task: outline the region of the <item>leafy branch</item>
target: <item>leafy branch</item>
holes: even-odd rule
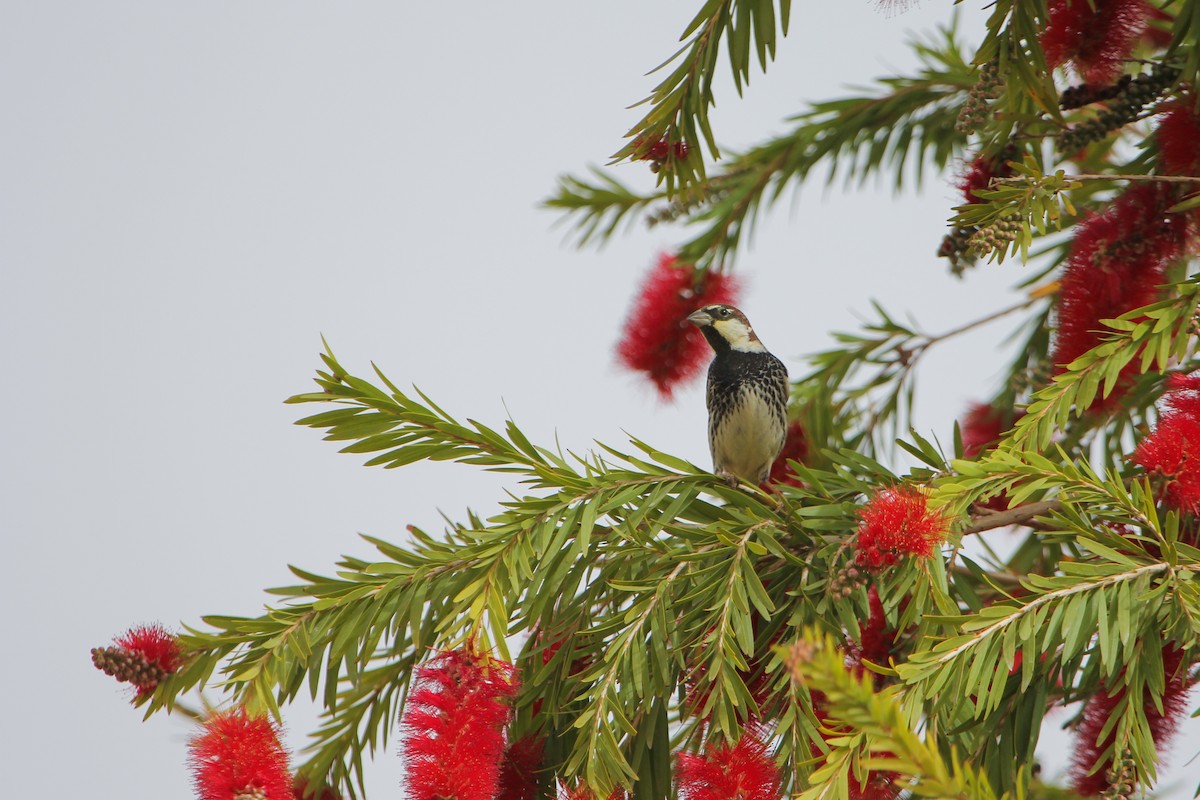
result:
[[[469,641],[507,657],[506,640],[558,628],[564,613],[574,615],[581,659],[593,665],[577,673],[556,706],[571,710],[564,720],[569,750],[564,764],[598,787],[630,784],[644,734],[633,721],[675,690],[681,664],[665,644],[677,642],[711,671],[705,683],[715,715],[729,731],[752,702],[737,671],[763,642],[750,623],[751,613],[768,615],[776,605],[757,576],[764,570],[791,570],[777,585],[793,591],[820,591],[820,577],[800,578],[809,565],[792,551],[824,548],[825,541],[795,522],[776,499],[751,487],[735,488],[689,464],[634,440],[640,457],[603,446],[603,455],[567,456],[532,444],[511,421],[502,434],[476,421],[460,422],[418,392],[419,400],[400,391],[377,370],[382,387],[350,374],[327,352],[316,382],[323,391],[291,397],[291,403],[332,403],[340,407],[303,418],[298,424],[325,430],[327,440],[346,443],[342,452],[370,455],[367,464],[392,468],[420,460],[452,460],[518,476],[535,493],[511,498],[493,518],[452,525],[440,539],[411,527],[412,544],[405,549],[368,536],[378,553],[375,560],[344,557],[334,578],[292,567],[301,583],[270,590],[285,602],[257,617],[211,616],[181,639],[189,662],[154,694],[150,710],[174,706],[176,696],[217,676],[233,700],[273,714],[304,690],[326,710],[303,771],[345,787],[361,782],[362,755],[383,743],[407,692],[406,677],[430,648],[451,648]],[[546,685],[535,673],[529,685]],[[532,660],[533,669],[555,669]]]
[[[977,228],[981,230],[972,239],[982,247],[988,243],[992,257],[1002,262],[1009,253],[1020,253],[1022,260],[1028,260],[1028,250],[1034,235],[1044,236],[1049,230],[1062,228],[1065,218],[1074,218],[1077,212],[1067,192],[1082,186],[1076,176],[1069,176],[1061,169],[1052,175],[1044,175],[1036,158],[1028,153],[1022,162],[1012,161],[1007,164],[1017,176],[995,180],[989,188],[974,192],[981,201],[955,207],[956,214],[948,223],[959,228]]]
[[[679,37],[687,42],[652,73],[679,62],[639,105],[648,103],[651,107],[626,135],[631,141],[613,156],[615,161],[645,157],[657,142],[692,144],[690,153],[695,154],[702,137],[714,158],[721,157],[709,123],[708,111],[715,103],[712,87],[722,42],[726,45],[733,77],[738,93],[749,78],[752,53],[756,54],[762,70],[774,58],[778,34],[786,37],[791,7],[789,0],[708,0]],[[684,155],[669,146],[659,175],[665,179],[668,193],[672,193],[676,182],[683,186],[704,178],[703,159],[696,155]]]
[[[821,386],[822,404],[831,407],[849,407],[852,411],[843,412],[859,420],[865,433],[873,434],[879,426],[893,420],[898,430],[911,411],[915,386],[913,378],[918,361],[932,347],[1023,310],[1043,299],[1047,293],[1042,287],[1032,291],[1020,302],[970,321],[940,334],[926,334],[898,322],[875,302],[873,306],[880,320],[866,325],[862,333],[834,333],[836,340],[844,346],[818,353],[809,359],[813,369],[797,381],[798,386]]]
[[[953,29],[945,29],[939,41],[913,44],[924,66],[915,76],[879,80],[880,90],[818,103],[792,120],[798,123],[793,130],[732,158],[721,172],[672,196],[664,192],[639,195],[597,169],[597,182],[571,177],[560,178],[558,191],[543,204],[575,216],[581,243],[601,243],[618,230],[621,222],[671,196],[672,202],[653,216],[657,219],[683,216],[703,230],[680,248],[678,256],[686,262],[720,269],[730,265],[746,231],[750,230],[761,205],[777,200],[790,185],[803,183],[813,171],[825,165],[831,182],[843,171],[864,183],[871,175],[889,173],[898,189],[910,172],[919,183],[927,166],[943,168],[966,143],[966,136],[953,128],[959,107],[977,77],[974,69],[964,59]]]
[[[594,182],[568,175],[559,176],[556,194],[543,201],[543,207],[563,211],[565,219],[578,214],[574,230],[577,246],[581,247],[593,242],[602,245],[617,233],[623,221],[631,224],[636,216],[654,203],[666,199],[666,191],[657,191],[644,195],[636,193],[603,170],[590,167]],[[698,184],[683,191],[695,193],[702,184]]]
[[[923,739],[913,730],[913,720],[905,708],[902,686],[894,686],[877,692],[871,671],[856,677],[845,668],[845,655],[831,636],[809,633],[782,654],[796,679],[823,697],[824,727],[830,748],[823,762],[810,776],[810,787],[799,795],[800,800],[842,800],[849,796],[848,783],[853,776],[860,786],[867,784],[867,772],[894,773],[894,781],[918,797],[939,798],[951,797],[966,800],[997,800],[997,795],[985,773],[960,761],[957,750],[932,732]]]

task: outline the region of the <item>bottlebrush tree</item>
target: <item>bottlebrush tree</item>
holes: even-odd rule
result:
[[[211,687],[191,756],[201,798],[361,795],[364,758],[399,739],[414,800],[515,798],[860,799],[951,796],[978,799],[1060,796],[1039,777],[1034,750],[1048,712],[1075,730],[1072,788],[1085,795],[1126,796],[1152,788],[1200,671],[1200,384],[1196,342],[1200,279],[1191,271],[1200,231],[1200,0],[993,0],[980,47],[968,53],[951,26],[914,45],[924,66],[860,93],[808,106],[785,134],[725,157],[709,122],[714,74],[729,67],[739,88],[757,63],[766,70],[793,16],[787,0],[731,0],[703,3],[613,161],[645,161],[659,178],[653,192],[633,191],[606,169],[562,180],[546,204],[576,224],[582,245],[606,240],[629,220],[676,227],[681,243],[656,265],[624,326],[619,358],[666,395],[704,365],[703,343],[681,318],[702,303],[736,298],[736,260],[755,215],[807,180],[941,173],[962,195],[924,257],[965,281],[979,261],[1028,262],[1016,277],[1028,299],[979,319],[1019,318],[1025,339],[994,394],[968,409],[947,453],[907,427],[913,384],[927,350],[973,325],[928,337],[887,314],[815,356],[793,384],[788,447],[766,486],[728,486],[716,475],[640,441],[578,454],[531,442],[512,421],[496,428],[458,418],[419,393],[351,373],[327,350],[313,391],[288,401],[321,408],[299,421],[376,467],[445,459],[511,476],[516,487],[496,517],[469,517],[436,534],[414,529],[402,543],[370,539],[374,554],[344,558],[330,576],[302,569],[261,617],[208,617],[174,639],[159,627],[137,628],[92,653],[98,667],[129,683],[148,713],[186,709],[186,693]],[[304,693],[321,703],[325,716],[294,776],[275,735],[289,702]],[[1005,554],[970,546],[980,532],[1011,527],[1018,543]]]

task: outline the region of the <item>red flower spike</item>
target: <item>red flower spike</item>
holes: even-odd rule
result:
[[[1129,187],[1103,211],[1079,224],[1063,273],[1057,316],[1057,332],[1052,359],[1059,373],[1075,359],[1100,343],[1104,335],[1101,319],[1113,318],[1158,299],[1165,267],[1183,254],[1191,232],[1187,214],[1166,214],[1166,209],[1177,201],[1176,189],[1168,185],[1147,183]],[[1101,409],[1117,401],[1123,389],[1119,382],[1117,388],[1104,401],[1098,398],[1092,409]],[[1137,367],[1132,361],[1124,374],[1130,376]]]
[[[896,773],[873,770],[868,773],[865,783],[860,784],[852,774],[848,776],[848,800],[895,800],[901,795],[901,788],[895,781]]]
[[[1159,148],[1159,168],[1166,174],[1188,176],[1200,176],[1200,119],[1192,109],[1192,98],[1187,96],[1185,102],[1176,101],[1166,105],[1166,110],[1159,118],[1155,134]]]
[[[988,189],[993,179],[1012,176],[1012,171],[1006,162],[1015,156],[1015,152],[1006,152],[996,157],[984,156],[978,156],[971,162],[960,176],[956,184],[962,195],[966,204],[973,204],[984,202],[975,192]]]
[[[700,307],[715,303],[735,304],[738,288],[732,277],[721,273],[699,271],[678,261],[674,256],[663,254],[649,274],[627,319],[623,336],[617,347],[619,361],[629,369],[643,373],[653,382],[662,397],[669,398],[678,384],[697,375],[709,357],[709,347],[698,329],[687,322],[686,317]]]
[[[226,712],[213,714],[204,723],[203,731],[189,742],[189,761],[193,774],[198,800],[291,800],[294,796],[293,780],[288,765],[288,755],[279,741],[280,727],[266,717],[250,717],[242,707]]]
[[[744,732],[734,745],[722,744],[708,747],[702,755],[680,753],[677,757],[677,780],[679,796],[683,800],[776,800],[781,797],[779,768],[757,731],[751,729]]]
[[[1151,6],[1143,0],[1050,0],[1047,24],[1039,38],[1049,67],[1054,68],[1070,62],[1087,84],[1109,84],[1119,76],[1137,41],[1147,27]]]
[[[971,406],[960,425],[960,432],[964,458],[974,458],[995,445],[1005,433],[1007,433],[1025,413],[1019,410],[1005,412],[989,404],[977,403]]]
[[[1168,47],[1173,39],[1172,32],[1175,17],[1152,5],[1149,10],[1148,19],[1149,23],[1143,35],[1143,41],[1153,48],[1164,49]],[[1155,22],[1161,23],[1158,25],[1152,24]]]
[[[899,486],[879,491],[859,512],[860,523],[854,544],[857,564],[868,569],[876,570],[896,562],[899,556],[908,555],[930,557],[947,535],[949,522],[941,513],[928,508],[926,494],[918,488],[910,486]]]
[[[115,644],[129,651],[138,653],[170,674],[177,670],[181,662],[181,653],[176,635],[169,632],[161,625],[156,623],[133,628],[115,639]]]
[[[514,665],[463,649],[442,653],[416,669],[414,687],[409,695],[401,725],[405,738],[401,750],[408,767],[408,797],[414,800],[492,800],[496,797],[506,741],[505,729],[511,718],[511,701],[520,686]]]
[[[1015,424],[1025,413],[1021,410],[1002,410],[988,404],[978,403],[972,405],[959,425],[964,458],[974,458],[995,445]],[[1001,493],[979,503],[982,507],[996,511],[1006,510],[1009,505],[1007,493]]]
[[[872,770],[867,773],[865,782],[860,784],[853,774],[848,774],[848,800],[896,800],[902,791],[895,781],[898,776],[894,773],[885,771]],[[824,693],[813,691],[810,696],[815,716],[822,727],[827,724],[828,714],[823,707],[826,701]],[[810,751],[813,759],[823,760],[824,754],[816,744],[810,744]],[[822,737],[827,740],[838,735],[837,731],[827,733],[822,730]],[[890,752],[881,754],[890,757]]]
[[[157,623],[132,628],[114,639],[114,645],[106,648],[93,648],[92,653],[93,663],[99,669],[123,682],[129,682],[135,687],[138,698],[151,694],[158,684],[181,666],[182,656],[177,637]]]
[[[786,438],[783,448],[773,464],[767,483],[772,484],[784,484],[798,487],[802,485],[794,470],[789,466],[788,461],[804,463],[809,453],[809,448],[805,431],[800,421],[794,421],[788,426]]]
[[[1125,694],[1123,688],[1112,694],[1102,689],[1092,696],[1084,706],[1082,721],[1076,731],[1076,749],[1072,759],[1071,786],[1082,796],[1098,796],[1110,789],[1113,769],[1112,752],[1108,753],[1107,764],[1096,766],[1115,742],[1115,731],[1110,731],[1102,741],[1099,736]],[[1143,701],[1143,708],[1156,750],[1161,755],[1178,728],[1188,709],[1188,694],[1194,682],[1189,675],[1190,666],[1183,661],[1183,652],[1168,644],[1161,653],[1166,684],[1161,700],[1162,708],[1160,712],[1147,691]]]
[[[1187,715],[1189,706],[1188,697],[1192,686],[1195,682],[1190,675],[1190,663],[1184,663],[1184,652],[1169,645],[1163,649],[1163,666],[1166,682],[1164,692],[1161,699],[1163,707],[1161,713],[1153,702],[1147,699],[1145,709],[1148,725],[1157,750],[1163,751],[1177,733],[1180,725]]]
[[[1164,396],[1164,408],[1154,430],[1139,443],[1131,459],[1149,472],[1156,473],[1166,478],[1162,500],[1169,507],[1193,514],[1200,512],[1200,376],[1172,375],[1168,381],[1168,388]]]
[[[863,662],[865,660],[878,665],[885,666],[889,664],[895,642],[895,632],[888,628],[885,612],[876,586],[872,585],[867,591],[869,612],[867,620],[860,624],[860,641],[849,645],[847,649],[846,666],[859,678],[868,671]],[[877,687],[883,676],[872,673]]]
[[[542,758],[545,752],[546,740],[539,736],[523,736],[511,744],[504,752],[504,761],[500,766],[500,783],[496,795],[496,800],[536,800],[538,787],[538,773],[542,768]]]

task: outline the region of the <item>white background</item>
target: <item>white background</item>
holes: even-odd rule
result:
[[[468,505],[487,514],[501,497],[499,480],[466,466],[424,463],[397,471],[367,470],[292,421],[313,408],[284,407],[281,399],[309,388],[323,332],[347,367],[364,374],[373,359],[400,385],[415,383],[453,413],[499,425],[509,412],[535,441],[586,450],[594,438],[623,445],[625,430],[697,463],[707,463],[702,388],[694,384],[669,405],[615,366],[612,348],[630,299],[655,256],[684,240],[679,230],[634,228],[603,251],[575,251],[539,202],[552,192],[556,175],[606,161],[638,114],[624,109],[657,82],[642,75],[671,52],[696,3],[169,2],[39,2],[0,2],[0,328],[3,356],[0,511],[9,622],[3,650],[5,795],[189,798],[185,722],[161,717],[144,724],[120,687],[92,668],[87,651],[136,623],[196,621],[206,613],[255,614],[266,600],[260,589],[289,582],[286,563],[327,571],[340,553],[367,554],[356,531],[402,541],[407,523],[438,530],[440,509],[459,519]],[[872,297],[937,333],[1012,302],[1020,265],[985,266],[959,283],[933,255],[957,192],[936,176],[921,197],[876,184],[848,193],[813,185],[766,216],[739,267],[747,285],[742,304],[763,340],[799,374],[806,354],[830,345],[830,330],[855,330]],[[755,74],[743,101],[722,77],[713,124],[722,145],[735,150],[786,129],[784,118],[806,104],[914,65],[904,40],[950,16],[950,3],[932,1],[898,16],[857,1],[795,4],[791,33],[769,75]],[[921,384],[918,428],[947,442],[953,418],[994,389],[1003,323],[929,354]],[[1198,776],[1196,727],[1179,739],[1167,780],[1188,797]],[[385,752],[371,771],[372,798],[400,796],[397,757]],[[1047,775],[1062,774],[1062,739],[1045,738]],[[290,743],[298,747],[313,718],[303,709],[289,716]],[[616,170],[624,181],[651,186],[644,164]],[[983,13],[968,8],[961,27],[977,40]]]

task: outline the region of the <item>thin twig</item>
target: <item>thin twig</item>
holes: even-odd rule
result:
[[[985,316],[935,336],[927,336],[925,342],[918,346],[921,350],[934,344],[972,330],[1002,318],[1008,315],[1024,309],[1040,300],[1044,295],[1038,292],[1031,292],[1025,299],[1018,303]]]
[[[1010,573],[1005,573],[986,571],[983,574],[987,580],[995,584],[1003,584],[1009,586],[1021,586],[1021,577]],[[951,569],[951,573],[967,578],[974,578],[978,575],[966,566],[958,565],[954,565]]]
[[[996,512],[988,512],[974,517],[972,523],[964,528],[963,535],[972,534],[1007,526],[1026,523],[1037,517],[1059,509],[1062,504],[1057,500],[1046,500],[1021,505],[1004,511]]]
[[[1114,181],[1145,182],[1185,183],[1200,183],[1200,177],[1167,175],[1117,174],[1113,175],[1081,173],[1063,176],[1068,180],[1089,181]],[[1015,176],[1011,177],[999,177],[991,179],[993,184],[1018,184],[1028,182],[1029,178],[1022,176]]]

